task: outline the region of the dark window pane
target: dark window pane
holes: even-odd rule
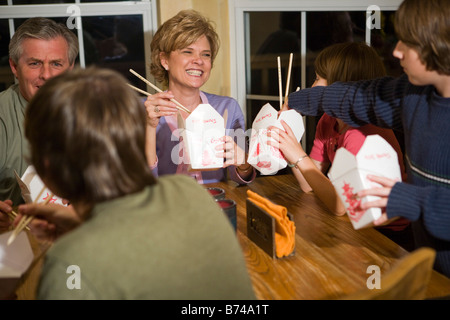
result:
[[[15,4],[21,4],[19,5],[28,4],[43,4],[64,3],[75,3],[75,0],[12,0],[14,5]],[[82,3],[101,2],[110,2],[129,1],[141,1],[139,0],[81,0]],[[5,4],[7,3],[7,0],[1,0],[0,3]]]
[[[306,44],[306,87],[310,87],[314,83],[315,76],[314,61],[321,50],[333,44],[353,41],[360,42],[365,42],[365,26],[366,12],[328,11],[324,12],[306,12],[306,31],[307,35]],[[314,117],[307,116],[305,119],[307,133],[305,138],[306,148],[306,152],[310,151],[312,147],[315,135],[315,128],[321,116]]]
[[[323,49],[333,44],[352,41],[359,42],[365,42],[366,12],[356,12],[335,11],[331,12],[306,12],[307,37],[306,42],[307,51],[306,58],[306,87],[310,87],[314,81],[315,77],[314,62],[319,52]]]
[[[398,40],[395,33],[394,26],[394,19],[395,11],[382,11],[380,15],[381,19],[381,29],[373,29],[371,32],[371,45],[378,53],[383,59],[387,74],[395,77],[401,75],[403,72],[399,60],[393,56],[393,51],[395,47]]]
[[[131,68],[145,77],[145,58],[144,45],[143,22],[141,15],[124,15],[122,16],[104,16],[84,17],[82,18],[86,65],[95,65],[116,70],[123,74],[135,86],[145,90],[146,86],[143,82],[129,72]]]
[[[52,4],[69,3],[73,3],[76,1],[74,0],[12,0],[13,5],[25,5],[44,4]]]
[[[246,75],[251,77],[251,87],[246,89],[248,94],[267,95],[279,96],[278,68],[277,57],[280,55],[282,71],[282,88],[284,96],[288,70],[290,52],[294,55],[290,84],[290,88],[300,86],[300,63],[301,59],[300,50],[300,38],[301,16],[301,12],[253,12],[249,14],[249,21],[251,38],[247,40],[250,46],[251,68],[251,75]]]
[[[140,0],[80,0],[82,4],[83,3],[98,2],[110,2],[127,1],[142,1]]]
[[[144,44],[143,23],[141,15],[125,15],[121,16],[102,16],[82,17],[84,54],[85,58],[86,66],[95,65],[116,70],[125,76],[134,85],[142,89],[146,90],[146,85],[140,80],[130,73],[128,69],[133,69],[140,74],[145,76],[145,59]],[[8,20],[4,19],[0,21],[0,59],[0,89],[7,87],[14,81],[8,62],[8,47],[10,38]],[[16,30],[27,18],[21,19],[14,19],[14,26]],[[57,17],[52,19],[60,23],[66,24],[68,17]],[[78,36],[78,29],[71,30]],[[79,63],[80,58],[78,57],[76,63]]]
[[[9,66],[9,57],[8,48],[10,40],[9,28],[8,19],[1,19],[0,22],[0,92],[8,88],[10,85],[14,83],[14,77],[11,70]]]
[[[8,19],[0,19],[0,66],[8,65],[8,48],[10,40],[10,35]]]
[[[290,91],[294,91],[296,87],[300,86],[301,71],[300,67],[301,57],[300,53],[301,17],[301,12],[249,12],[246,16],[249,27],[249,39],[246,39],[246,46],[251,51],[245,53],[251,60],[245,62],[250,64],[250,74],[246,74],[248,95],[267,95],[273,97],[279,97],[277,56],[281,56],[282,68],[283,97],[285,92],[286,77],[289,59],[289,53],[294,53],[294,66],[292,71]],[[305,87],[310,87],[315,79],[314,61],[320,51],[326,47],[336,43],[352,41],[361,42],[366,42],[366,11],[321,11],[319,12],[306,12],[306,42]],[[381,29],[372,29],[371,34],[371,44],[383,59],[388,75],[397,76],[402,73],[398,60],[393,57],[392,52],[397,41],[393,26],[394,11],[381,12]],[[247,100],[247,126],[251,127],[253,120],[260,109],[266,102],[270,102],[274,107],[278,109],[278,101],[266,101],[249,98]],[[314,138],[316,124],[320,117],[306,117],[306,151],[309,152]]]
[[[13,5],[24,5],[45,4],[52,4],[59,3],[57,4],[66,3],[75,3],[75,0],[12,0]],[[82,3],[101,2],[110,2],[129,1],[141,1],[139,0],[81,0]],[[0,4],[7,4],[7,0],[0,0]]]

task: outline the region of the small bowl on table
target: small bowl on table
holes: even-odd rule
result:
[[[210,193],[212,197],[213,196],[215,200],[222,199],[226,198],[225,197],[225,190],[221,188],[215,187],[209,187],[205,189]]]
[[[235,200],[228,199],[217,199],[216,202],[222,209],[225,214],[229,220],[235,232],[236,232],[237,228],[236,204]]]

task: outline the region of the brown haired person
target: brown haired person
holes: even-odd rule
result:
[[[22,176],[28,166],[26,158],[27,146],[23,126],[24,114],[28,103],[40,87],[49,79],[65,71],[73,68],[78,52],[78,41],[75,35],[64,25],[45,18],[38,17],[26,20],[23,24],[18,27],[9,44],[9,63],[12,71],[18,83],[0,93],[0,230],[8,228],[10,223],[6,214],[11,212],[11,206],[23,203],[19,185],[17,184],[14,171]]]
[[[139,97],[128,86],[124,77],[112,70],[91,68],[72,71],[51,79],[37,93],[27,109],[25,130],[31,151],[31,161],[43,181],[55,194],[71,202],[78,217],[65,216],[66,220],[82,220],[80,225],[56,240],[46,255],[37,295],[39,299],[255,299],[240,246],[233,230],[226,217],[206,190],[192,179],[182,175],[169,175],[155,179],[148,164],[145,152],[146,134],[146,112]],[[80,269],[80,289],[68,288],[66,270],[73,265]],[[53,216],[47,217],[51,224]]]
[[[156,80],[163,83],[169,91],[150,95],[145,103],[148,115],[148,145],[147,149],[149,162],[155,175],[159,176],[176,173],[190,175],[202,184],[223,181],[228,178],[233,180],[239,184],[247,184],[255,178],[256,172],[251,165],[247,163],[244,116],[240,107],[236,100],[230,97],[217,95],[201,91],[201,87],[208,81],[219,47],[219,38],[210,20],[194,10],[183,10],[165,22],[154,35],[151,45],[151,62],[150,69]],[[192,112],[200,104],[209,104],[222,116],[227,110],[227,117],[225,143],[217,147],[217,155],[224,157],[224,167],[216,170],[200,171],[190,171],[185,157],[173,159],[173,154],[180,155],[180,146],[176,104],[169,99],[175,99]],[[182,110],[181,115],[184,119],[190,115]]]
[[[399,182],[376,176],[369,177],[374,182],[379,183],[382,187],[369,189],[358,192],[357,196],[362,197],[369,195],[380,196],[379,200],[363,203],[362,209],[377,207],[383,209],[384,213],[377,222],[382,223],[395,216],[403,217],[411,221],[416,247],[428,246],[436,250],[435,269],[450,277],[450,139],[446,138],[450,135],[450,77],[450,2],[446,0],[404,0],[395,14],[395,30],[399,40],[393,54],[400,62],[405,74],[397,78],[385,77],[379,79],[346,83],[335,83],[326,87],[316,87],[289,95],[289,107],[297,110],[305,115],[315,115],[322,112],[341,119],[350,126],[361,126],[369,123],[388,128],[403,129],[407,175],[407,182]]]
[[[308,158],[302,147],[297,141],[291,130],[285,125],[286,132],[273,128],[272,136],[280,140],[280,149],[291,163],[297,163],[297,166],[293,167],[293,172],[304,192],[314,191],[318,196],[330,209],[333,213],[340,215],[345,213],[344,205],[337,195],[334,188],[326,177],[328,171],[333,163],[337,149],[343,147],[355,155],[359,152],[367,136],[377,134],[384,138],[396,150],[403,177],[405,179],[405,172],[402,152],[399,144],[392,130],[369,125],[356,128],[345,124],[342,120],[323,114],[318,123],[313,146]],[[315,61],[316,78],[313,86],[326,86],[339,81],[354,81],[375,78],[385,76],[385,70],[381,59],[373,48],[364,43],[351,42],[331,45],[320,52]],[[410,223],[407,219],[399,219],[386,226],[380,226],[375,228],[408,250],[412,250],[414,246]]]

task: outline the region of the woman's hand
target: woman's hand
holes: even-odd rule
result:
[[[223,139],[224,143],[216,146],[216,156],[225,158],[224,159],[223,169],[230,166],[236,166],[236,172],[244,181],[254,174],[254,169],[246,160],[247,156],[244,150],[237,145],[232,137],[228,136],[224,136]]]
[[[240,177],[245,180],[252,176],[254,172],[254,168],[246,161],[247,156],[244,150],[238,146],[235,142],[233,138],[229,136],[224,136],[223,139],[224,143],[215,147],[217,152],[215,156],[224,158],[224,163],[223,167],[225,168],[233,165],[236,166],[237,172]]]
[[[216,155],[218,157],[224,157],[224,168],[233,165],[237,166],[242,165],[246,163],[246,156],[245,151],[236,144],[234,140],[231,136],[224,136],[223,139],[224,143],[216,146],[216,151],[218,151]]]
[[[165,116],[171,116],[177,112],[177,108],[176,104],[169,100],[174,98],[174,95],[170,91],[166,92],[157,93],[148,97],[144,104],[147,112],[147,121],[149,125],[155,128],[158,126],[159,121],[160,117]]]

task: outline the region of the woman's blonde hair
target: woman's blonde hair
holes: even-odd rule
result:
[[[202,36],[206,36],[209,42],[211,49],[211,64],[212,66],[220,45],[219,38],[211,21],[196,11],[194,10],[184,10],[165,22],[157,31],[154,36],[151,45],[151,58],[150,71],[157,81],[166,86],[168,85],[168,73],[161,64],[160,57],[160,53],[164,53],[169,54],[173,51],[185,48],[195,42]]]
[[[383,62],[375,50],[371,47],[364,43],[354,42],[347,42],[332,45],[322,50],[318,55],[315,61],[315,72],[321,77],[327,80],[327,84],[329,85],[337,81],[352,81],[365,80],[385,76],[386,72]]]

